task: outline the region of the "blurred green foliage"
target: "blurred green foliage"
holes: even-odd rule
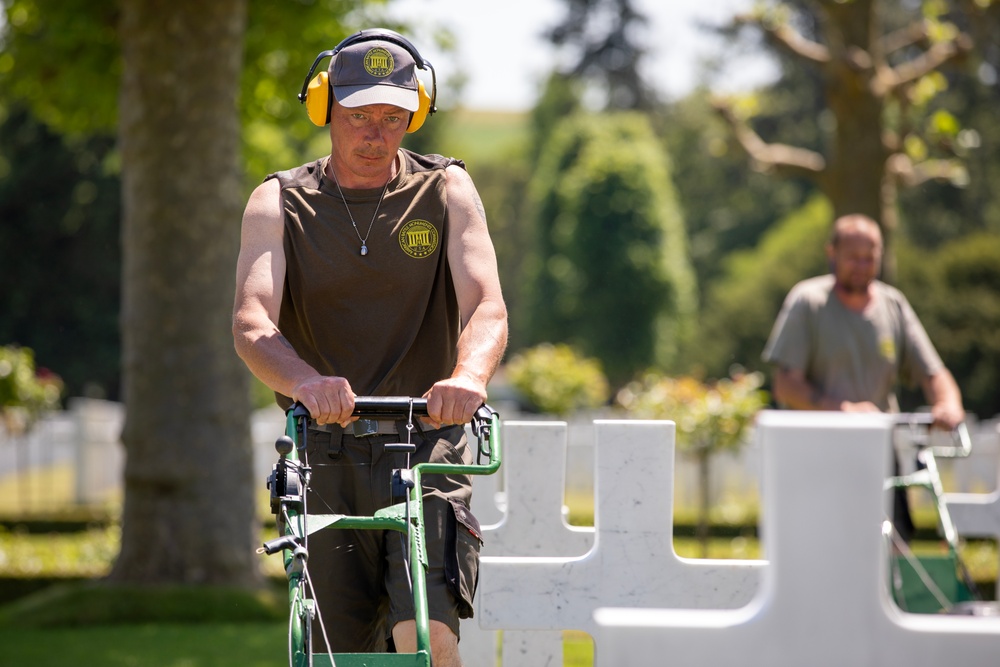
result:
[[[686,337],[690,335],[696,304],[694,278],[688,260],[683,218],[672,183],[668,158],[652,130],[648,117],[639,113],[623,112],[608,114],[579,114],[560,125],[543,151],[531,184],[536,240],[530,247],[532,268],[528,279],[532,298],[521,315],[532,342],[567,342],[585,354],[600,359],[612,384],[622,384],[647,367],[674,368]]]
[[[515,389],[539,412],[561,416],[567,416],[579,410],[596,408],[605,404],[609,397],[609,385],[598,360],[582,356],[568,345],[544,343],[516,354],[510,360],[507,365],[508,378]]]
[[[77,532],[29,534],[0,528],[0,573],[6,577],[90,577],[99,578],[107,575],[120,546],[120,529],[117,525]]]
[[[115,0],[4,0],[6,28],[0,53],[0,87],[7,91],[3,98],[30,103],[33,116],[48,126],[71,135],[113,132],[117,121],[117,91],[122,68],[118,35],[119,3]]]
[[[113,135],[100,133],[73,137],[57,134],[18,104],[0,115],[0,220],[5,221],[0,227],[0,341],[16,342],[30,348],[65,380],[67,395],[117,398],[120,381],[119,301],[121,289],[120,186]]]
[[[782,219],[805,204],[816,191],[814,184],[804,180],[779,178],[748,168],[744,154],[735,146],[729,129],[713,111],[709,102],[712,93],[705,89],[697,89],[689,95],[664,106],[662,112],[653,116],[656,129],[670,155],[673,166],[671,174],[684,215],[691,264],[697,277],[702,313],[713,309],[704,299],[712,284],[723,273],[726,257],[735,252],[754,248],[765,233]],[[804,72],[776,83],[767,92],[757,95],[761,106],[754,124],[772,140],[798,145],[814,146],[818,140],[818,129],[814,112],[815,84]]]
[[[64,384],[59,376],[44,368],[36,368],[34,354],[31,349],[12,345],[0,347],[0,409],[6,429],[18,435],[29,427],[45,411],[58,407]]]
[[[911,247],[901,249],[899,286],[907,295],[939,353],[959,382],[966,409],[984,418],[1000,413],[1000,234],[980,233],[958,238],[933,251]],[[907,402],[911,405],[923,405],[923,396],[912,391]]]
[[[821,195],[817,195],[806,204],[774,223],[761,237],[756,247],[732,252],[722,259],[718,276],[706,289],[700,321],[700,336],[690,350],[689,358],[698,371],[709,377],[726,377],[732,364],[739,364],[751,370],[761,370],[765,368],[760,356],[784,298],[791,287],[801,279],[826,272],[824,246],[832,221],[832,208]]]
[[[828,216],[813,184],[753,171],[710,106],[707,87],[660,105],[639,122],[612,115],[581,113],[583,81],[553,73],[531,114],[477,114],[448,110],[454,95],[440,95],[444,110],[407,141],[413,148],[465,157],[486,206],[511,316],[511,354],[542,342],[564,342],[597,359],[618,386],[653,365],[680,374],[723,378],[733,363],[761,370],[760,352],[785,292],[796,280],[825,271],[821,250]],[[0,40],[0,219],[17,223],[0,225],[0,339],[29,346],[65,379],[67,394],[118,397],[120,264],[118,162],[113,142],[120,66],[117,42],[118,4],[115,0],[1,0],[7,23]],[[957,152],[968,166],[969,183],[963,188],[932,181],[900,194],[899,282],[958,380],[969,407],[983,418],[1000,412],[997,390],[991,282],[971,283],[960,268],[975,267],[1000,235],[1000,203],[993,191],[1000,174],[1000,85],[1000,21],[995,6],[974,22],[959,23],[976,38],[976,49],[967,59],[913,87],[913,105],[920,105],[925,150]],[[245,189],[249,192],[266,174],[327,152],[327,130],[310,125],[295,97],[314,56],[362,25],[377,24],[408,31],[391,20],[392,3],[333,0],[249,0],[240,105],[244,126]],[[831,129],[819,73],[779,50],[771,50],[782,76],[748,98],[754,109],[754,128],[767,140],[822,151]],[[742,32],[717,56],[720,61],[772,48]],[[878,3],[895,26],[913,9],[887,0]],[[807,12],[798,27],[810,38],[820,33]],[[455,36],[440,30],[432,38],[454,43]],[[650,222],[659,216],[672,220],[659,230]],[[676,272],[684,286],[668,288]],[[665,238],[674,227],[679,243]]]

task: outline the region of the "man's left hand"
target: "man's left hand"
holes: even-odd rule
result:
[[[474,414],[484,403],[487,395],[485,387],[480,383],[466,376],[457,376],[437,382],[424,396],[427,400],[428,422],[433,428],[453,424],[464,424],[470,422]]]
[[[936,403],[932,407],[931,412],[935,426],[948,430],[953,430],[964,421],[965,417],[964,409],[959,405],[955,405],[948,401]]]

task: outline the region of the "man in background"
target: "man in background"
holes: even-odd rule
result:
[[[837,218],[825,250],[832,273],[799,281],[787,295],[763,353],[763,359],[774,366],[772,390],[780,407],[802,410],[835,410],[851,412],[899,412],[895,388],[901,384],[921,387],[937,427],[953,429],[965,419],[960,391],[953,377],[943,363],[905,296],[897,289],[878,280],[883,253],[882,233],[877,223],[869,217],[855,214]],[[897,528],[905,537],[912,529],[904,495],[900,489],[896,503]]]

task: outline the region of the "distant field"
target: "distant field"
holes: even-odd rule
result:
[[[476,163],[489,159],[495,160],[525,143],[528,139],[528,118],[524,113],[504,112],[486,112],[462,110],[455,110],[447,113],[442,119],[449,124],[443,150],[452,156],[460,158],[466,161],[473,176]]]

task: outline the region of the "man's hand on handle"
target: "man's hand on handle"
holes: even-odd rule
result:
[[[335,423],[346,426],[357,418],[351,416],[355,406],[355,395],[348,381],[342,377],[336,377],[316,375],[300,382],[293,390],[291,398],[304,406],[317,424],[326,424]]]
[[[457,375],[434,384],[423,397],[427,400],[427,417],[421,419],[433,429],[448,425],[469,423],[479,408],[484,405],[487,395],[485,387],[479,381],[464,375]],[[318,425],[335,423],[346,426],[357,419],[354,415],[356,396],[348,381],[342,377],[315,375],[302,381],[294,388],[291,398],[303,406]]]
[[[957,405],[952,402],[944,401],[933,405],[931,411],[934,421],[934,425],[945,430],[953,430],[959,426],[965,419],[965,412],[961,405]]]
[[[433,429],[444,425],[469,423],[476,412],[485,402],[487,395],[485,387],[480,383],[466,376],[461,375],[436,382],[424,396],[427,400],[427,422]]]

